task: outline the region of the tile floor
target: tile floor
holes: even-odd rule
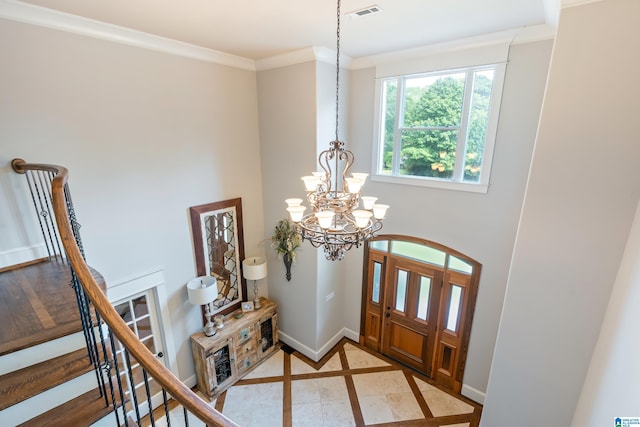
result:
[[[400,426],[405,425],[418,426],[477,427],[483,407],[463,397],[451,395],[430,384],[426,378],[371,353],[345,338],[335,347],[323,363],[315,364],[298,353],[280,350],[233,386],[211,404],[242,427],[269,427],[274,426],[297,427]],[[182,418],[182,409],[172,411],[172,426],[185,424]],[[189,426],[202,426],[202,422],[189,418]],[[166,425],[161,422],[155,424],[161,426]]]

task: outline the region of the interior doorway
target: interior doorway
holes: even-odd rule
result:
[[[368,241],[365,250],[363,282],[363,299],[360,340],[361,344],[418,370],[452,391],[459,393],[461,389],[481,268],[481,264],[469,257],[443,245],[410,236],[382,235]]]

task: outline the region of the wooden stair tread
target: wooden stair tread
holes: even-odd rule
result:
[[[113,408],[111,405],[106,406],[104,398],[100,396],[99,390],[95,389],[84,394],[36,417],[19,425],[18,427],[79,427],[88,426],[112,412]]]
[[[0,402],[0,410],[4,409],[79,376],[91,371],[92,367],[88,358],[86,349],[82,349],[30,366],[6,374],[0,377],[0,396],[4,396]]]
[[[61,262],[40,261],[2,269],[0,273],[0,322],[3,326],[0,330],[0,356],[78,332],[82,330],[75,294],[71,285],[71,272],[69,266]],[[104,280],[98,272],[92,269],[92,273],[104,292],[105,286]]]

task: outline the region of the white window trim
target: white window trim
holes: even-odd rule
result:
[[[487,193],[490,186],[491,171],[500,113],[508,53],[508,45],[502,44],[473,50],[467,50],[430,57],[398,64],[385,64],[377,68],[376,72],[373,141],[375,145],[373,152],[370,178],[372,181],[481,193]],[[479,183],[459,182],[422,177],[382,175],[378,174],[378,166],[383,155],[381,142],[381,125],[384,113],[381,107],[381,100],[382,82],[387,79],[415,74],[427,73],[482,66],[483,65],[494,65],[495,69],[486,135],[486,140],[483,155],[483,171]]]

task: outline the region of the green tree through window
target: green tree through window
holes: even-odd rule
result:
[[[384,80],[382,88],[383,97],[382,154],[378,172],[384,175],[425,177],[435,179],[474,183],[479,181],[482,171],[493,85],[494,67],[483,67],[454,71],[403,77]]]

